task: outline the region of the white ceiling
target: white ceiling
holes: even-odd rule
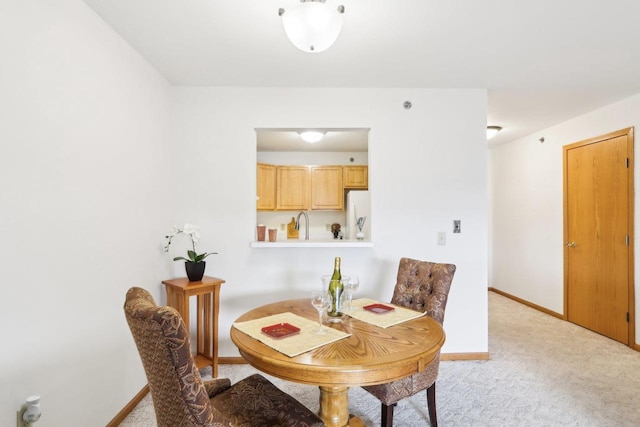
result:
[[[303,141],[298,133],[306,129],[256,129],[257,137],[257,151],[298,151],[321,152],[368,152],[368,129],[357,129],[321,129],[326,132],[321,141],[312,144]]]
[[[503,130],[490,144],[506,143],[640,92],[640,46],[637,27],[640,14],[640,0],[422,0],[326,0],[345,6],[344,27],[338,41],[324,53],[308,54],[298,51],[286,38],[277,11],[297,4],[300,0],[83,0],[109,25],[134,47],[174,85],[211,86],[436,88],[488,88],[488,125],[503,125]]]

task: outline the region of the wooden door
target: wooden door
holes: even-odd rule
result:
[[[569,321],[629,345],[631,332],[629,316],[632,311],[633,279],[633,134],[631,128],[564,147],[565,218],[565,314]]]

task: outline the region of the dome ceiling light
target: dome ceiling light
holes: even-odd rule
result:
[[[487,126],[487,140],[488,140],[496,136],[498,132],[503,128],[499,126]]]
[[[281,16],[286,35],[294,46],[303,51],[309,53],[318,53],[324,51],[334,44],[340,34],[343,24],[344,6],[341,5],[335,8],[325,2],[327,0],[301,0],[301,4],[286,10],[282,8],[279,9],[279,16]]]
[[[314,131],[302,131],[304,132],[299,132],[299,134],[303,141],[304,141],[308,143],[314,143],[318,142],[322,140],[326,132]]]

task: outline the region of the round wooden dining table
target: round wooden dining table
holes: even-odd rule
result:
[[[342,323],[324,324],[351,334],[350,336],[293,357],[281,353],[233,327],[230,333],[231,338],[246,361],[260,371],[285,380],[300,383],[318,385],[320,392],[320,405],[319,416],[327,426],[334,427],[365,425],[357,417],[349,418],[348,401],[348,387],[387,383],[422,371],[437,355],[445,340],[445,334],[440,324],[432,318],[426,315],[384,329],[346,316]],[[268,304],[254,309],[240,316],[235,322],[242,322],[282,313],[290,312],[317,322],[319,315],[308,299],[295,299]]]

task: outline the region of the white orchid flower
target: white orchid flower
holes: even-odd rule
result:
[[[168,240],[164,248],[165,252],[169,252],[169,247],[173,238],[178,234],[183,233],[190,236],[192,244],[192,250],[187,251],[188,258],[180,257],[175,257],[173,261],[182,260],[198,263],[201,262],[210,255],[217,254],[216,252],[200,254],[196,253],[196,244],[200,239],[199,227],[187,222],[181,230],[177,226],[173,226],[169,234],[164,237]]]
[[[183,232],[186,234],[192,235],[193,237],[193,234],[198,232],[198,227],[192,224],[188,223],[187,223],[184,225]]]
[[[171,228],[171,229],[169,233],[164,237],[168,239],[175,237],[175,235],[176,235],[182,231],[175,225]]]

